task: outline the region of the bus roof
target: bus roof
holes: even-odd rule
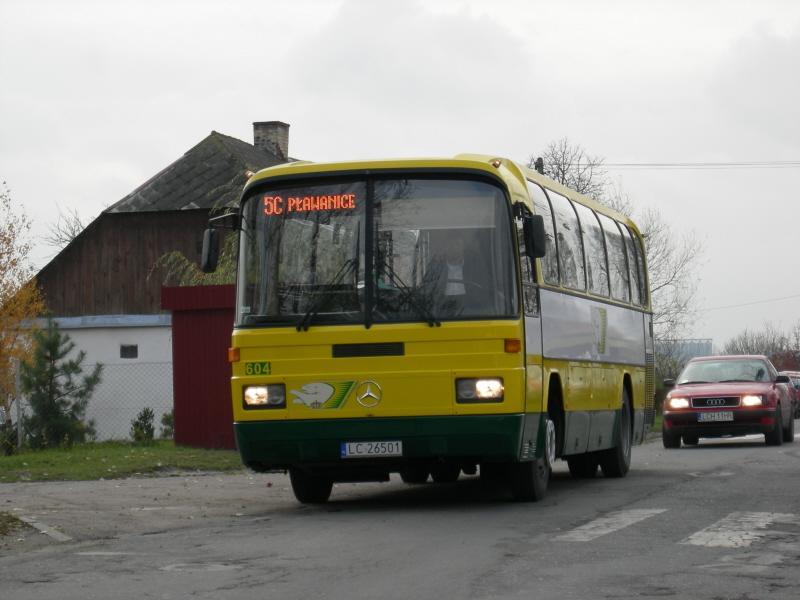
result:
[[[254,185],[269,179],[325,173],[355,172],[371,170],[460,169],[486,173],[500,179],[506,183],[512,195],[512,202],[520,200],[532,207],[525,185],[526,179],[548,189],[568,197],[573,200],[624,223],[641,235],[635,223],[627,216],[591,198],[563,185],[536,171],[523,166],[511,160],[496,156],[475,154],[460,154],[452,158],[406,158],[361,160],[319,163],[308,161],[297,161],[269,167],[261,170],[250,178],[245,187],[245,191]]]

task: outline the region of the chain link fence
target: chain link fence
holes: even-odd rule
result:
[[[173,412],[173,371],[171,362],[130,362],[132,363],[104,364],[100,382],[89,400],[85,417],[86,421],[94,421],[97,441],[131,439],[131,425],[141,410],[149,407],[155,413],[154,424],[156,436],[161,437],[162,432],[161,421],[163,414]],[[23,400],[22,407],[24,414],[31,415],[31,409],[27,402]],[[83,373],[91,373],[95,364],[83,364]],[[12,417],[17,420],[17,413]]]

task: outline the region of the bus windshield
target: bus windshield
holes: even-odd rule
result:
[[[237,325],[296,325],[299,329],[314,324],[362,324],[424,321],[432,325],[447,319],[509,318],[518,314],[518,299],[510,207],[502,188],[484,180],[415,178],[356,178],[261,188],[244,199],[237,293]]]

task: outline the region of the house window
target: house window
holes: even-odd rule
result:
[[[138,344],[127,345],[123,344],[120,347],[120,358],[130,359],[134,359],[138,358]]]

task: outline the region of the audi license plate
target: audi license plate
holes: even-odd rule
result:
[[[704,412],[698,413],[698,422],[729,422],[734,420],[733,411],[715,411],[713,412]]]
[[[341,442],[341,458],[389,457],[402,456],[402,441],[361,441],[357,442]]]

